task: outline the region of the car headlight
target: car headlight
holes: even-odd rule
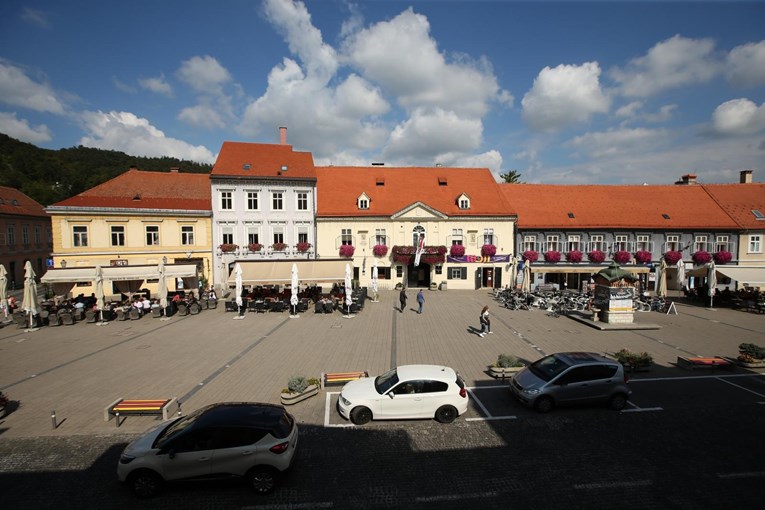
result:
[[[524,389],[523,392],[524,394],[529,395],[536,395],[540,393],[540,390],[535,388],[531,388],[529,389]]]
[[[136,457],[130,455],[122,454],[119,461],[122,464],[128,464],[133,461]]]
[[[351,402],[347,399],[341,395],[339,396],[341,403],[345,406],[350,406],[351,404]]]

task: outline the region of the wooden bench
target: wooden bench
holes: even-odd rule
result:
[[[344,384],[350,381],[359,379],[364,377],[368,377],[368,371],[353,371],[351,372],[327,373],[321,373],[321,387],[323,388],[330,385],[337,385]]]
[[[180,409],[180,404],[176,398],[168,399],[125,399],[121,398],[116,400],[104,409],[104,421],[108,421],[113,417],[117,417],[117,426],[120,426],[119,417],[151,415],[154,416],[162,416],[162,420],[167,420],[176,415]]]
[[[735,366],[733,363],[726,359],[721,357],[677,357],[677,366],[681,368],[692,370],[699,369],[717,369],[717,368],[729,370],[733,370]]]

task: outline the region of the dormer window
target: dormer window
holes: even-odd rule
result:
[[[471,208],[471,204],[470,199],[467,195],[463,193],[457,198],[457,202],[458,208],[463,210],[467,210]]]
[[[370,201],[369,197],[364,193],[357,198],[357,205],[358,209],[363,210],[369,209]]]
[[[757,220],[764,220],[765,218],[765,214],[763,214],[760,210],[754,209],[752,210],[751,211],[753,215],[754,215]]]

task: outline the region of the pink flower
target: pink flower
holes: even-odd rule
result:
[[[713,256],[716,263],[719,264],[726,264],[732,260],[732,254],[728,251],[719,251],[715,252]]]
[[[582,261],[583,257],[583,253],[581,251],[577,250],[571,250],[566,254],[566,258],[568,262],[574,263],[578,263]]]
[[[560,261],[561,259],[561,254],[559,251],[551,250],[544,253],[544,257],[547,263],[556,263]]]
[[[603,262],[604,261],[606,256],[604,252],[600,250],[593,250],[587,254],[588,256],[589,261],[593,262],[598,264]]]
[[[455,244],[450,246],[450,255],[453,257],[460,257],[464,256],[465,252],[465,247],[462,245]]]
[[[682,259],[682,253],[679,251],[667,251],[664,255],[665,262],[669,265],[675,265],[678,261]]]
[[[621,251],[617,251],[614,255],[613,260],[619,264],[625,264],[629,262],[630,262],[632,257],[630,253],[626,251],[620,250]]]
[[[532,250],[528,250],[523,252],[523,259],[531,262],[535,262],[537,261],[539,256],[537,251]]]
[[[355,247],[352,245],[341,245],[339,251],[340,256],[347,257],[352,257],[355,251]]]
[[[638,263],[642,264],[646,264],[652,261],[652,256],[651,252],[644,250],[640,250],[635,253],[635,258]]]
[[[708,252],[703,250],[700,250],[692,254],[692,259],[696,265],[701,265],[709,263],[712,259],[712,256]]]
[[[378,244],[380,245],[375,245],[373,248],[373,254],[378,257],[382,257],[388,254],[388,246],[383,244]]]
[[[490,257],[495,255],[496,253],[496,246],[492,244],[486,244],[481,247],[481,255],[484,257]]]

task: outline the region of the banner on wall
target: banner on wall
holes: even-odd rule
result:
[[[489,256],[471,255],[467,255],[456,257],[448,255],[447,258],[447,262],[456,263],[508,263],[510,260],[510,255],[499,255]]]

